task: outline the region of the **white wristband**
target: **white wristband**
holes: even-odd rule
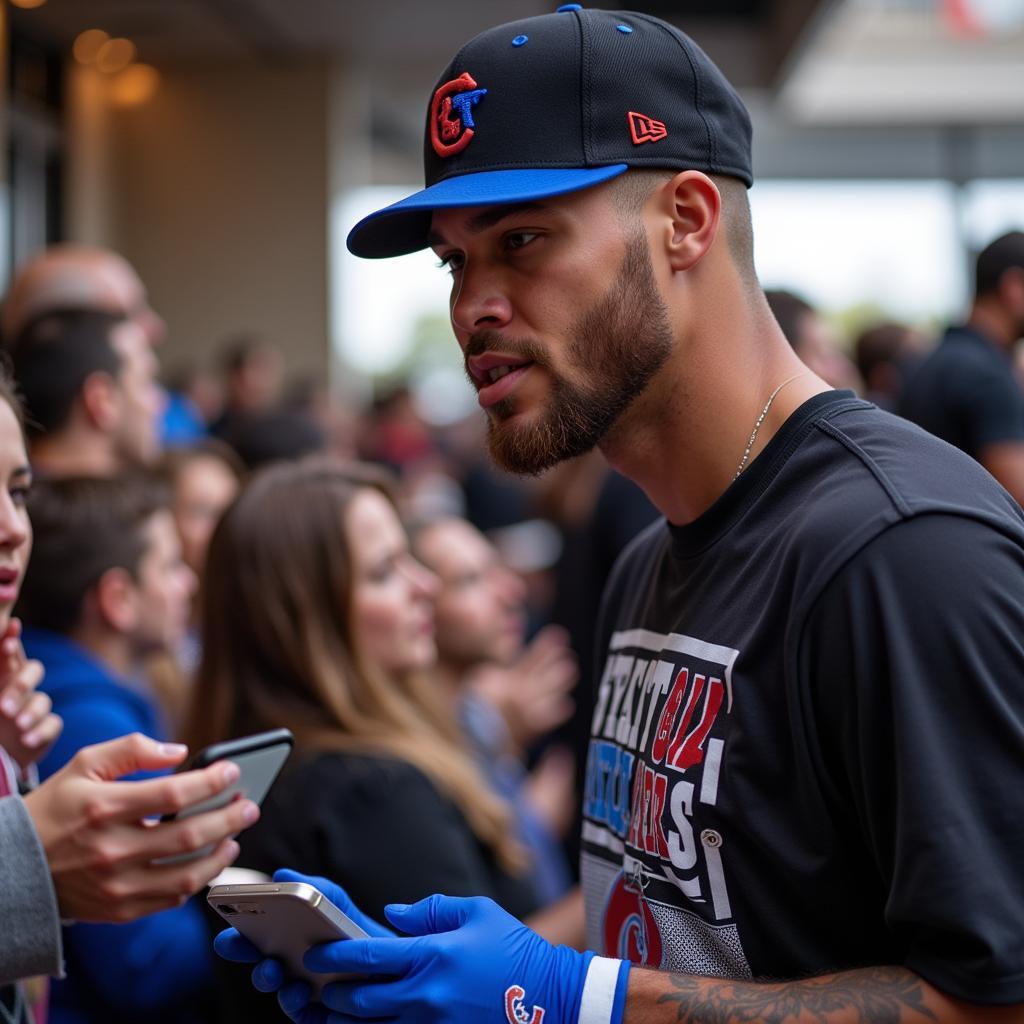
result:
[[[577,1024],[611,1024],[617,986],[622,960],[594,956],[589,963],[582,994],[579,1015]]]

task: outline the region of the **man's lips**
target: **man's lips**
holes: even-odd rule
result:
[[[520,379],[534,364],[530,360],[500,353],[489,352],[482,355],[469,358],[467,364],[470,376],[478,390],[478,400],[480,405],[485,408],[496,403],[509,395]]]

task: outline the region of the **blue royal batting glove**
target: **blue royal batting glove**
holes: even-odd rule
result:
[[[278,992],[282,1008],[298,1024],[323,1024],[327,1017],[327,1011],[318,1004],[308,1006],[310,991],[306,982],[296,981],[288,984],[283,965],[276,959],[268,958],[234,928],[229,928],[216,935],[214,942],[215,951],[223,958],[234,962],[255,964],[251,982],[259,991],[269,993]],[[288,869],[280,869],[272,876],[275,882],[302,882],[312,885],[327,897],[334,905],[370,935],[378,938],[393,936],[393,932],[366,915],[354,904],[344,889],[325,878],[305,875]]]
[[[629,964],[550,944],[487,898],[457,898],[435,895],[414,905],[391,905],[385,911],[390,922],[412,937],[345,940],[313,947],[303,958],[307,969],[323,973],[347,972],[367,977],[367,981],[336,982],[325,986],[320,998],[327,1013],[324,1024],[341,1024],[366,1018],[419,1024],[622,1024]],[[308,1024],[302,1014],[311,1009],[294,990],[280,1001],[293,1020]]]

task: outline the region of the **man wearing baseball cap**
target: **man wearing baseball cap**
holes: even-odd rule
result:
[[[431,247],[452,274],[451,321],[487,418],[492,457],[515,472],[536,473],[598,445],[613,466],[639,483],[665,515],[624,552],[606,592],[600,634],[606,654],[596,696],[586,782],[581,865],[588,953],[550,944],[489,901],[434,897],[387,910],[391,930],[362,916],[336,884],[313,880],[373,937],[315,946],[304,958],[308,970],[364,976],[327,985],[314,1005],[304,981],[285,983],[278,998],[295,1020],[506,1021],[511,1024],[641,1021],[1004,1024],[1024,1014],[1024,514],[976,463],[848,392],[833,391],[798,360],[768,310],[754,271],[746,188],[751,182],[749,118],[733,89],[689,37],[651,16],[565,6],[557,13],[495,27],[464,45],[437,83],[427,111],[424,190],[357,223],[348,241],[354,254],[379,258]],[[230,959],[258,959],[236,932],[223,933],[217,946]],[[253,978],[270,991],[285,981],[279,963],[264,960]]]

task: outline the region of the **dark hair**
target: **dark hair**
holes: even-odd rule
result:
[[[275,462],[296,460],[325,450],[327,442],[324,432],[311,416],[301,410],[280,409],[271,411],[238,415],[225,432],[224,439],[233,449],[249,471]]]
[[[234,449],[227,443],[217,438],[207,437],[199,440],[193,445],[168,448],[164,451],[158,467],[158,472],[172,490],[184,470],[194,462],[206,459],[218,460],[234,477],[237,481],[241,481],[246,471],[245,465]]]
[[[786,338],[795,350],[799,342],[800,330],[800,321],[807,314],[813,314],[814,308],[802,298],[794,293],[784,289],[771,289],[765,291],[765,297],[772,312]]]
[[[265,339],[255,334],[239,334],[228,339],[222,344],[219,362],[223,371],[229,374],[234,374],[241,370],[250,362],[266,353],[275,351],[274,346]]]
[[[1015,268],[1024,269],[1024,231],[1011,231],[995,239],[979,253],[976,263],[975,274],[975,297],[991,295],[997,291],[1000,280],[1006,271]]]
[[[95,373],[105,373],[114,378],[119,374],[122,362],[110,339],[113,329],[127,319],[122,315],[105,311],[75,309],[47,313],[30,322],[16,337],[11,347],[13,372],[24,397],[27,429],[30,435],[37,436],[59,430],[67,424],[75,401],[88,377]]]
[[[887,364],[898,364],[904,359],[906,342],[912,331],[907,325],[896,322],[884,322],[865,329],[857,337],[854,346],[856,365],[862,379],[867,385],[877,366]]]
[[[28,624],[66,634],[80,622],[85,597],[109,569],[121,568],[136,576],[147,549],[145,527],[155,512],[168,507],[166,488],[152,476],[136,474],[112,478],[69,478],[35,483],[28,502],[29,517],[33,525],[34,538],[30,573],[26,574],[15,613]]]

